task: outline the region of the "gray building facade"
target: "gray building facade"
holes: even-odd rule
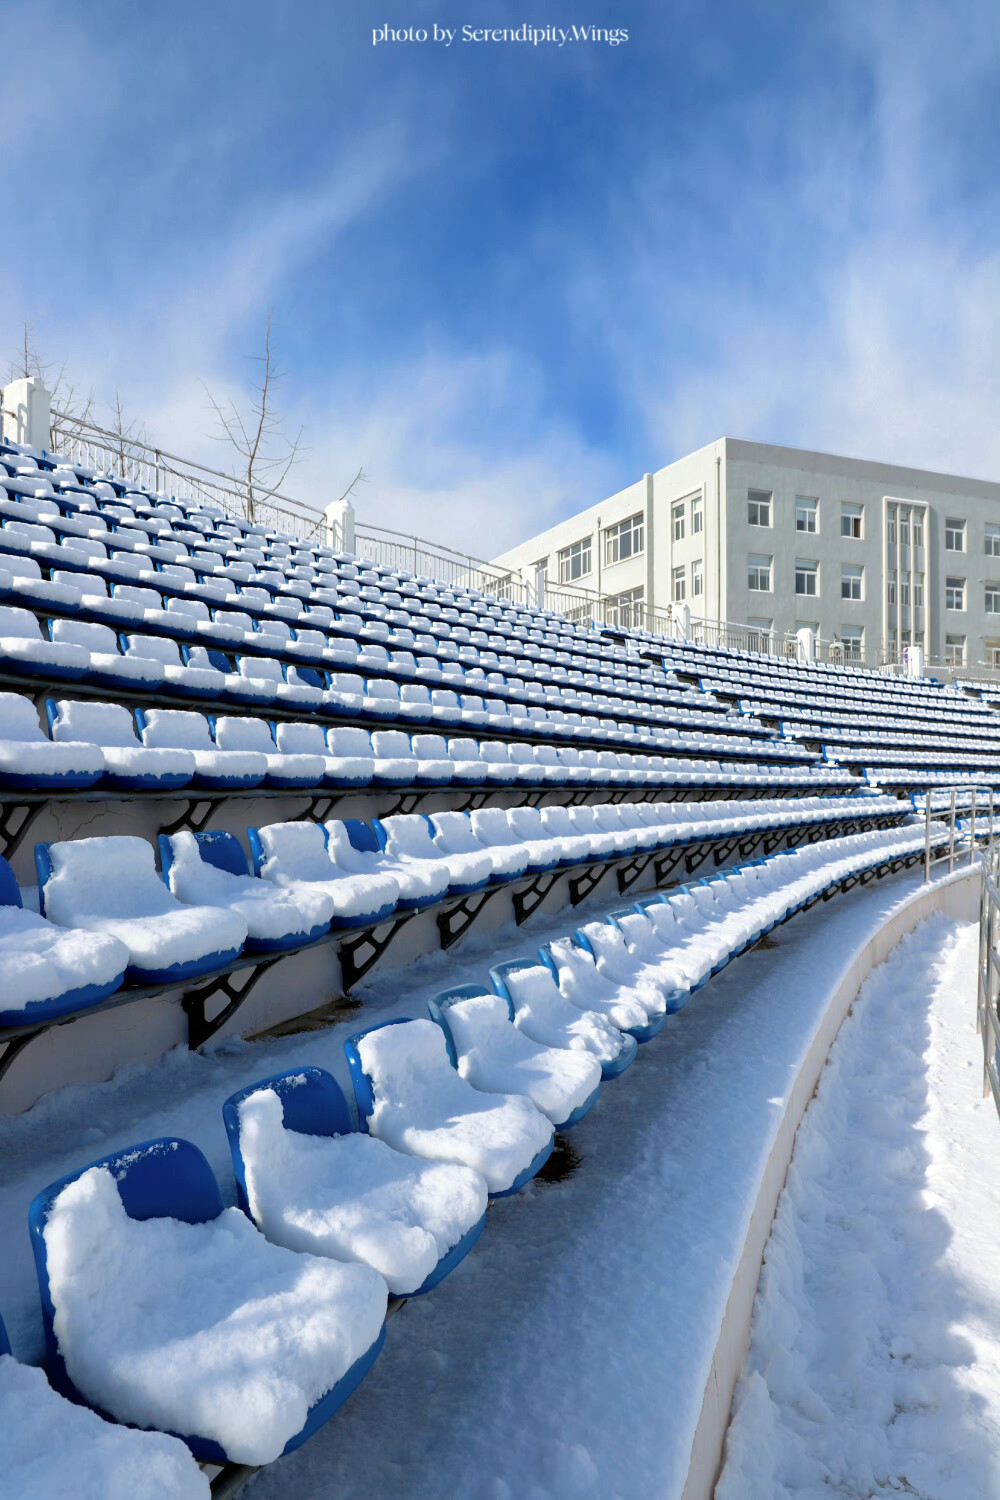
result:
[[[532,584],[543,571],[552,607],[566,608],[560,589],[586,591],[600,600],[594,611],[614,623],[659,626],[663,615],[747,627],[765,649],[776,649],[802,627],[812,627],[824,652],[873,663],[900,659],[905,646],[921,646],[929,663],[1000,668],[1000,485],[992,482],[724,437],[494,559]]]

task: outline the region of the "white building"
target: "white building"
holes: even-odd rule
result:
[[[544,569],[549,607],[563,609],[572,603],[558,591],[562,585],[601,596],[593,611],[610,622],[662,628],[668,608],[675,618],[687,605],[693,617],[716,624],[734,622],[771,637],[759,645],[767,650],[806,625],[846,657],[875,662],[897,659],[906,645],[921,645],[930,661],[1000,667],[1000,487],[997,483],[723,437],[494,559],[532,584]]]

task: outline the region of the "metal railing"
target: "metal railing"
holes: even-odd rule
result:
[[[983,872],[980,915],[980,930],[977,999],[977,1031],[982,1039],[984,1059],[983,1096],[992,1091],[995,1104],[1000,1114],[1000,842],[992,841],[982,857]]]
[[[254,484],[252,490],[231,475],[161,449],[136,438],[126,437],[53,409],[51,434],[52,454],[69,458],[74,465],[114,475],[149,492],[195,501],[277,530],[289,530],[306,541],[324,530],[326,523],[323,513],[310,505],[263,485]]]
[[[970,788],[966,785],[959,787],[927,789],[924,802],[925,840],[924,880],[929,882],[931,863],[947,859],[949,874],[953,872],[957,856],[957,843],[959,836],[968,838],[968,865],[974,862],[977,837],[986,838],[988,849],[994,844],[996,822],[995,793],[993,787]],[[949,829],[948,852],[936,855],[932,862],[931,841],[931,823],[947,821]],[[969,813],[968,833],[958,828],[959,818]],[[947,807],[934,806],[935,800],[950,798]]]

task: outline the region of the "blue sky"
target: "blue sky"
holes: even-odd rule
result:
[[[291,427],[303,424],[308,451],[286,487],[315,503],[339,491],[361,463],[371,476],[357,503],[368,518],[491,554],[723,433],[992,477],[998,472],[998,15],[995,3],[865,0],[568,3],[284,4],[77,5],[38,0],[5,16],[6,99],[19,144],[4,154],[8,219],[0,350],[14,349],[26,318],[41,352],[97,392],[99,418],[115,392],[162,446],[218,462],[203,386],[239,396],[270,309],[286,377],[280,394]],[[627,44],[372,43],[372,27],[434,25],[625,27]]]

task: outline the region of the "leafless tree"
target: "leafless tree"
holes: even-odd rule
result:
[[[66,442],[79,434],[82,427],[92,421],[95,396],[92,388],[85,396],[80,387],[67,379],[66,366],[43,361],[34,340],[34,331],[26,321],[23,327],[23,342],[15,357],[9,361],[8,379],[37,377],[43,381],[50,393],[52,410],[51,439],[53,450],[58,452]]]
[[[286,372],[278,369],[271,343],[272,314],[268,313],[265,330],[263,354],[249,357],[258,368],[259,379],[250,381],[253,395],[248,407],[242,409],[233,401],[223,404],[205,387],[221,431],[210,435],[217,441],[227,444],[233,452],[233,477],[244,497],[247,519],[253,522],[257,503],[268,495],[280,489],[301,451],[302,427],[293,440],[286,435],[282,418],[276,408],[274,398],[275,388]]]
[[[112,414],[108,430],[114,439],[113,446],[118,460],[117,471],[123,478],[134,477],[142,458],[141,445],[147,445],[146,427],[138,419],[126,417],[119,390],[116,386],[114,402],[108,404]]]

